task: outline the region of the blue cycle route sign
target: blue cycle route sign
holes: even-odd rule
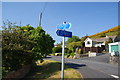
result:
[[[57,29],[61,30],[70,29],[71,25],[71,23],[65,22],[63,24],[59,24],[57,27]]]

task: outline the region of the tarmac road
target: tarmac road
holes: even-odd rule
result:
[[[72,68],[76,69],[78,71],[82,74],[85,79],[94,80],[102,80],[100,79],[104,80],[102,79],[109,80],[119,80],[118,71],[118,65],[110,64],[108,62],[109,58],[109,54],[104,54],[106,55],[103,55],[95,57],[88,58],[74,59],[65,59],[65,64]],[[54,60],[59,61],[61,61],[61,56],[48,56],[46,59]]]

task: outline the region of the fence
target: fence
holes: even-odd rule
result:
[[[104,49],[105,51],[105,47],[86,47],[82,48],[83,52],[90,52],[88,51],[92,52],[101,53]]]

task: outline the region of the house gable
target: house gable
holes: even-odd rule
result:
[[[93,45],[92,46],[93,42],[92,39],[88,38],[84,41],[85,43],[85,47],[92,47]]]

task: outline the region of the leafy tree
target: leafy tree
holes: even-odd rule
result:
[[[80,39],[78,36],[72,36],[72,38],[68,38],[67,43],[68,44],[72,42],[76,42],[81,40]]]
[[[78,42],[73,42],[68,44],[67,47],[68,48],[71,50],[73,51],[71,52],[75,52],[75,50],[77,47],[81,47],[82,45],[80,41]]]
[[[10,21],[8,25],[7,23],[3,25],[2,36],[3,40],[2,38],[2,56],[3,60],[2,65],[4,70],[8,72],[10,71],[14,71],[19,69],[23,66],[29,64],[35,63],[36,60],[41,60],[47,55],[52,52],[52,48],[54,47],[54,42],[55,42],[49,34],[46,34],[44,30],[40,27],[33,28],[32,26],[28,25],[20,27],[18,26],[16,26],[12,23]]]
[[[88,38],[90,36],[85,36],[81,38],[81,41],[85,41],[87,37]]]
[[[110,39],[104,43],[107,45],[109,44],[107,43],[112,43],[113,42],[112,38],[108,38]]]
[[[88,37],[89,36],[85,36],[81,38],[81,47],[85,47],[85,43],[84,42]]]
[[[52,53],[52,49],[54,46],[55,39],[54,41],[53,38],[48,34],[46,34],[45,37],[44,41],[45,40],[44,48],[47,50],[44,50],[45,52],[44,58],[45,57],[49,54]],[[46,47],[46,45],[47,45],[47,46]]]
[[[52,53],[60,53],[58,52],[62,53],[62,47],[55,47],[52,49]]]
[[[113,42],[112,38],[109,38],[109,40],[105,42],[105,48],[107,52],[109,48],[107,47],[109,47],[108,44]]]
[[[62,47],[62,41],[57,45],[60,47]]]
[[[32,55],[34,55],[31,51],[30,45],[31,47],[32,45],[32,44],[28,39],[28,38],[23,35],[16,32],[13,32],[11,33],[7,31],[3,31],[2,38],[3,36],[2,40],[3,38],[2,42],[3,46],[2,44],[2,59],[3,63],[2,64],[5,69],[9,71],[13,71],[18,69],[22,67],[23,65],[30,64],[33,62],[34,56]]]
[[[32,50],[36,55],[36,61],[38,59],[42,60],[45,56],[51,52],[52,52],[52,48],[54,47],[54,42],[55,42],[50,35],[44,33],[46,32],[39,26],[37,27],[33,30],[29,33],[31,33],[30,36],[30,40],[34,41],[34,46]]]

